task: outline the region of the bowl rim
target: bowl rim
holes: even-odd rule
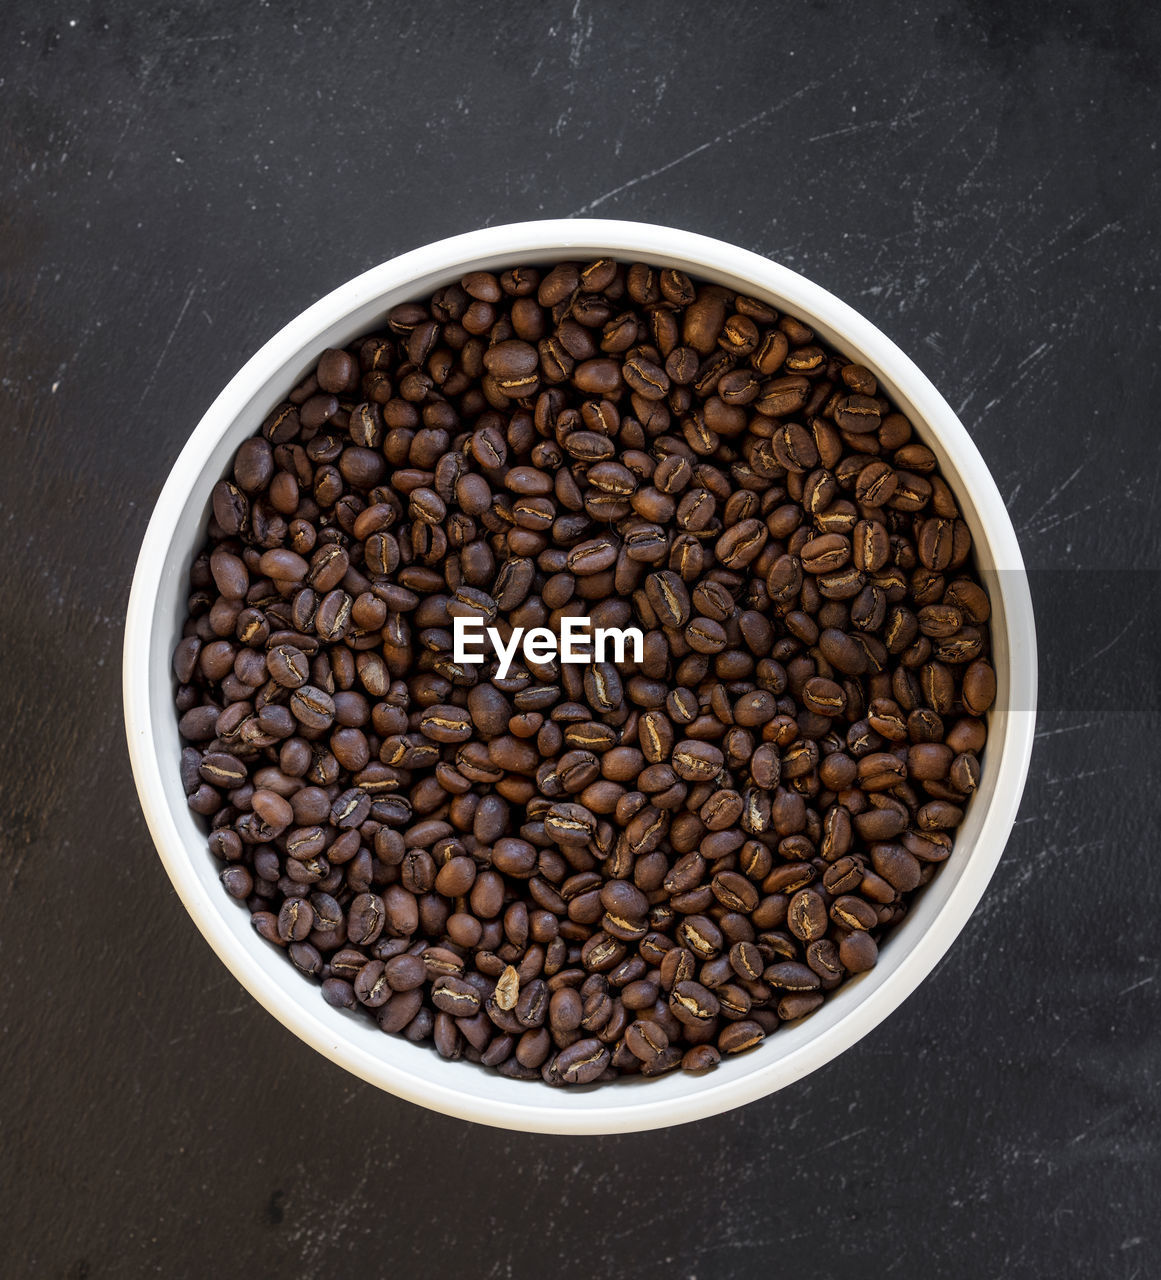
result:
[[[979,451],[947,401],[908,356],[870,321],[826,289],[781,264],[718,239],[652,223],[602,219],[546,219],[482,228],[413,249],[355,276],[298,314],[246,361],[211,404],[185,443],[161,491],[142,541],[127,608],[122,672],[125,723],[133,775],[150,834],[171,882],[197,927],[238,981],[287,1028],[327,1058],[382,1089],[448,1115],[519,1131],[588,1134],[625,1132],[690,1122],[753,1101],[795,1081],[833,1059],[884,1020],[934,969],[979,903],[1010,835],[1027,775],[1034,739],[1037,677],[1035,625],[1023,559],[1004,501]],[[925,438],[934,437],[951,457],[985,528],[996,572],[990,589],[1001,596],[1008,652],[1008,688],[1020,690],[1019,706],[1006,708],[1002,741],[988,747],[1003,765],[973,847],[942,906],[884,980],[830,1025],[782,1056],[718,1085],[710,1079],[673,1100],[637,1096],[633,1105],[602,1103],[603,1090],[553,1091],[545,1101],[546,1086],[529,1085],[529,1101],[483,1100],[374,1056],[338,1036],[300,996],[253,965],[252,946],[265,946],[255,933],[247,947],[227,928],[219,908],[233,902],[214,902],[200,881],[166,799],[150,704],[150,666],[172,657],[153,651],[154,606],[177,547],[174,517],[205,469],[207,458],[255,394],[286,364],[289,354],[317,352],[320,335],[371,299],[435,273],[475,269],[481,259],[503,257],[512,263],[574,254],[684,265],[693,274],[739,276],[760,292],[792,299],[794,308],[841,335],[841,344],[883,371],[919,412]]]

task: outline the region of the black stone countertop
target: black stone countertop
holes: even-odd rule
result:
[[[1142,2],[724,4],[139,4],[8,0],[0,14],[0,328],[4,339],[0,687],[1,1213],[5,1276],[593,1277],[1154,1276],[1161,1274],[1161,939],[1157,927],[1158,317],[1158,9]],[[300,1044],[238,987],[189,922],[155,856],[131,784],[120,711],[120,636],[132,565],[152,504],[185,436],[228,377],[276,329],[327,289],[396,252],[483,224],[574,213],[666,222],[734,241],[808,274],[864,312],[915,357],[959,412],[998,479],[1033,573],[1044,687],[1037,748],[1019,822],[988,895],[945,961],[904,1007],[854,1049],[796,1086],[729,1115],[664,1132],[585,1140],[510,1134],[439,1117],[366,1087]]]

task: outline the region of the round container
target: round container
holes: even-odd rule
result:
[[[293,1033],[336,1063],[382,1089],[435,1110],[485,1124],[535,1132],[598,1134],[675,1125],[719,1113],[776,1091],[830,1061],[875,1027],[930,974],[974,910],[995,869],[1016,816],[1033,744],[1036,688],[1035,634],[1031,601],[1020,551],[1001,495],[978,451],[949,405],[915,364],[866,318],[810,280],[753,253],[711,238],[657,225],[596,219],[539,221],[484,229],[418,248],[361,274],[306,309],[260,349],[218,395],[182,450],[158,500],[141,548],[127,613],[123,671],[124,706],[131,761],[142,808],[163,864],[194,922],[240,983]],[[757,297],[804,320],[840,352],[865,364],[938,458],[973,534],[976,559],[991,597],[993,649],[998,685],[978,792],[970,801],[951,856],[883,947],[877,967],[842,986],[814,1015],[783,1027],[756,1048],[699,1077],[675,1071],[655,1080],[632,1079],[578,1090],[517,1081],[383,1033],[366,1017],[331,1008],[278,950],[254,934],[247,911],[224,892],[198,820],[187,807],[178,769],[181,748],[172,698],[171,656],[183,625],[188,568],[202,541],[212,486],[228,469],[235,451],[328,347],[340,346],[380,324],[390,306],[421,297],[473,270],[604,257],[669,266]]]

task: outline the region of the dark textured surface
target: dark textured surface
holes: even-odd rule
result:
[[[565,1275],[627,1277],[1160,1275],[1161,954],[1155,796],[1158,312],[1157,10],[1148,4],[732,4],[120,5],[6,2],[0,14],[3,493],[0,886],[3,1268],[4,1275],[539,1276],[556,1256]],[[379,259],[478,224],[574,212],[666,222],[730,239],[804,271],[860,308],[918,359],[962,415],[1004,492],[1034,574],[1046,699],[1020,822],[985,901],[935,976],[864,1043],[799,1085],[733,1114],[668,1132],[589,1140],[514,1136],[438,1117],[365,1087],[299,1044],[239,989],[194,930],[163,875],[137,807],[123,742],[118,674],[122,616],[135,553],[153,501],[186,434],[241,360],[313,298]]]

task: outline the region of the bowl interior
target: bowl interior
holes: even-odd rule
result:
[[[604,224],[596,235],[574,221],[554,235],[511,228],[490,247],[474,232],[461,251],[437,245],[393,261],[351,282],[298,318],[253,358],[213,405],[183,453],[160,500],[139,563],[126,638],[126,706],[131,750],[142,801],[163,861],[196,922],[237,977],[268,1009],[313,1046],[369,1081],[430,1107],[486,1123],[557,1132],[625,1131],[696,1119],[767,1093],[811,1071],[866,1033],[933,968],[983,892],[1012,824],[1030,749],[1034,680],[1030,602],[1011,525],[988,471],[949,407],[908,359],[868,322],[809,281],[754,255],[714,241],[636,224]],[[834,993],[819,1011],[701,1078],[674,1072],[655,1081],[632,1080],[577,1091],[509,1080],[469,1063],[443,1061],[430,1049],[381,1032],[363,1016],[332,1009],[276,948],[256,937],[244,906],[225,895],[199,823],[186,805],[178,768],[181,747],[172,702],[171,655],[183,626],[188,569],[203,537],[212,486],[227,471],[236,448],[312,366],[320,352],[380,326],[390,306],[426,295],[471,270],[603,255],[678,267],[696,276],[751,294],[803,319],[841,353],[862,360],[936,455],[974,536],[976,560],[991,594],[993,650],[999,688],[978,792],[969,805],[952,855],[884,946],[877,966]]]

